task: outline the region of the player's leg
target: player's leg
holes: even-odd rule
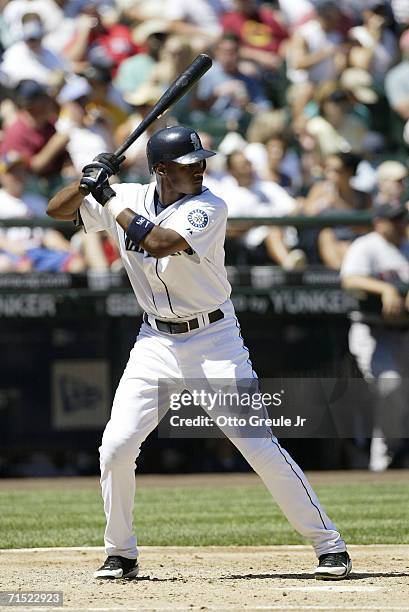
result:
[[[263,481],[288,520],[301,535],[310,540],[318,557],[322,558],[324,563],[331,562],[333,567],[324,567],[317,571],[317,576],[340,578],[345,576],[350,570],[349,559],[345,553],[346,546],[338,531],[325,512],[301,469],[281,446],[275,437],[268,436],[267,430],[262,437],[233,437],[232,441]],[[196,374],[198,380],[200,375],[211,381],[218,378],[226,379],[233,378],[240,380],[251,379],[254,375],[248,351],[244,345],[237,320],[232,316],[227,316],[218,329],[216,324],[200,335],[199,343],[196,349],[206,356],[206,360],[202,363],[201,371]],[[231,436],[231,429],[226,429],[225,433]],[[345,557],[347,567],[342,566]]]
[[[158,423],[160,413],[164,413],[167,407],[163,406],[158,407],[158,378],[177,377],[177,364],[172,353],[158,335],[148,329],[141,333],[133,349],[115,395],[110,419],[104,432],[100,449],[101,484],[106,518],[105,543],[107,556],[119,556],[126,559],[135,559],[137,555],[137,547],[132,523],[135,489],[135,461],[140,451],[141,444]]]

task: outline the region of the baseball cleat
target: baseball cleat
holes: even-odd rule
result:
[[[137,559],[128,559],[121,556],[108,556],[103,565],[98,570],[94,572],[94,578],[107,579],[117,579],[121,578],[128,579],[135,578],[138,574],[139,569]]]
[[[347,577],[352,568],[352,563],[348,553],[346,551],[339,553],[332,553],[324,554],[319,557],[319,563],[314,573],[316,580],[341,580]]]

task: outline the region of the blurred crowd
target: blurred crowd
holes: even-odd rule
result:
[[[151,133],[160,127],[180,122],[199,131],[204,147],[213,148],[221,154],[209,160],[206,185],[227,201],[230,217],[257,217],[342,215],[386,205],[401,207],[409,199],[408,184],[409,124],[409,1],[403,0],[119,0],[0,0],[0,218],[45,217],[46,202],[58,189],[80,175],[82,167],[101,151],[113,151],[151,109],[161,94],[198,53],[205,52],[214,57],[213,67],[198,84],[129,148],[118,181],[150,182],[144,147]],[[227,263],[275,264],[291,270],[319,263],[338,271],[349,245],[370,227],[345,225],[318,230],[259,224],[254,227],[237,223],[228,228]],[[45,227],[24,227],[20,222],[19,227],[0,228],[0,272],[69,271],[120,269],[117,251],[107,236],[76,233],[71,237]]]

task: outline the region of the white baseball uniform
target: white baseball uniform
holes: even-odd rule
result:
[[[379,413],[380,421],[375,427],[371,448],[369,467],[374,470],[381,470],[387,467],[386,446],[378,441],[382,435],[382,422],[385,417],[391,419],[393,414],[407,414],[407,399],[401,385],[402,379],[406,378],[409,367],[409,326],[407,320],[399,325],[389,325],[378,316],[379,322],[372,322],[360,313],[353,313],[354,321],[351,325],[349,336],[349,349],[365,379],[369,382],[374,381],[380,398]],[[367,276],[393,283],[398,281],[409,284],[409,241],[404,241],[399,247],[389,242],[377,232],[373,231],[356,239],[348,249],[341,268],[341,276]],[[388,412],[385,412],[385,401],[387,397]]]
[[[199,195],[187,196],[164,208],[158,203],[154,185],[121,184],[112,186],[118,196],[131,209],[165,228],[171,228],[181,235],[191,247],[188,251],[157,259],[132,244],[110,214],[90,196],[83,201],[80,212],[86,231],[108,230],[116,241],[136,297],[146,314],[115,395],[111,416],[104,433],[100,449],[101,481],[107,524],[105,534],[106,555],[118,555],[131,559],[136,558],[138,553],[132,523],[135,488],[135,460],[139,454],[141,444],[158,423],[158,411],[165,411],[169,406],[158,406],[158,379],[180,380],[180,390],[186,389],[186,381],[193,379],[250,379],[255,376],[230,299],[230,288],[224,266],[224,245],[227,205],[204,187]],[[258,438],[233,438],[232,441],[263,480],[287,518],[298,531],[312,542],[317,555],[345,550],[345,543],[323,509],[301,470],[271,434]],[[195,329],[177,334],[157,330],[163,321],[178,322],[195,320]],[[221,317],[211,323],[215,311]]]

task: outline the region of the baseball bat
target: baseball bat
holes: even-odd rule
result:
[[[212,64],[212,59],[207,55],[203,53],[195,58],[191,63],[172,83],[142,121],[115,152],[115,155],[119,157],[141,136],[152,123],[162,115],[186,93],[210,68]],[[84,184],[80,184],[80,191],[85,195],[89,193],[88,187]]]

